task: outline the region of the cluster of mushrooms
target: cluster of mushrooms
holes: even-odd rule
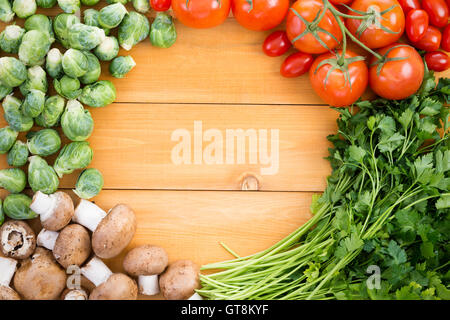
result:
[[[157,246],[145,245],[137,247],[128,252],[123,261],[123,267],[126,273],[113,273],[101,259],[110,259],[119,255],[130,243],[136,231],[136,217],[134,212],[128,205],[118,204],[107,213],[94,203],[81,198],[76,208],[72,199],[67,193],[59,191],[49,195],[39,192],[34,194],[30,209],[39,214],[42,229],[37,236],[27,222],[19,220],[10,220],[4,223],[0,229],[0,247],[4,256],[0,258],[0,300],[16,300],[20,299],[35,300],[135,300],[139,294],[152,296],[161,292],[165,299],[174,300],[198,300],[202,298],[194,291],[200,287],[198,265],[188,260],[179,260],[169,264],[168,256],[165,250]],[[78,277],[67,276],[78,272]]]

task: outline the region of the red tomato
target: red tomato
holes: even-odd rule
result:
[[[352,9],[364,12],[373,13],[373,17],[370,22],[369,26],[361,33],[357,31],[362,22],[362,19],[346,19],[346,23],[349,31],[370,48],[378,48],[386,46],[398,40],[404,32],[405,22],[405,17],[402,9],[396,0],[356,0],[351,7]],[[381,16],[381,19],[376,17],[376,15],[385,10],[387,10],[392,7],[393,8]],[[389,33],[385,31],[379,26],[380,24],[395,33]],[[354,15],[360,15],[356,13],[351,13]]]
[[[448,25],[447,25],[442,34],[441,44],[441,48],[446,51],[449,52],[450,52],[450,24]]]
[[[448,55],[446,53],[438,51],[433,51],[435,52],[429,52],[425,54],[425,60],[429,69],[434,71],[441,72],[447,70],[450,66],[450,59]]]
[[[422,8],[428,13],[429,17],[430,24],[440,28],[446,26],[448,22],[449,10],[447,5],[444,0],[422,0]]]
[[[422,83],[424,74],[424,64],[422,58],[414,48],[408,45],[396,43],[381,49],[377,52],[382,56],[386,55],[387,58],[406,58],[399,60],[385,62],[380,69],[380,64],[375,64],[378,60],[372,56],[369,72],[369,82],[371,87],[375,93],[384,98],[394,100],[404,99],[415,93],[420,87]]]
[[[420,40],[416,42],[412,42],[412,43],[416,48],[427,51],[435,51],[439,49],[441,41],[442,36],[440,30],[435,27],[429,25],[425,34]]]
[[[281,75],[288,78],[298,77],[309,71],[310,68],[314,60],[312,55],[307,53],[300,52],[296,52],[288,56],[284,61],[281,66],[280,71]]]
[[[416,9],[411,11],[407,14],[406,21],[406,33],[410,41],[415,42],[419,41],[423,37],[424,37],[428,27],[429,21],[428,15],[425,10]]]
[[[261,31],[269,30],[279,25],[285,17],[289,8],[289,0],[231,0],[231,6],[234,16],[240,25],[250,30]]]
[[[194,28],[209,28],[217,26],[223,23],[228,17],[230,9],[230,0],[172,0],[172,7],[175,17],[186,26]]]
[[[405,14],[407,14],[410,10],[419,9],[421,8],[419,0],[400,0],[398,1],[402,8]]]
[[[306,24],[296,15],[299,15],[308,22],[312,22],[314,20],[318,13],[322,11],[324,5],[322,0],[297,0],[292,6],[289,11],[287,17],[286,31],[290,40],[296,48],[300,51],[313,54],[317,54],[326,52],[335,48],[342,39],[342,34],[335,18],[329,9],[328,9],[320,22],[319,22],[317,27],[321,28],[329,32],[333,37],[326,33],[319,31],[317,34],[323,42],[328,48],[324,47],[320,42],[315,39],[313,34],[310,32],[299,38],[299,36],[306,30]],[[313,32],[317,32],[316,28]]]
[[[333,68],[332,64],[337,63],[338,58],[335,52],[331,53],[326,53],[316,58],[309,71],[310,81],[313,88],[318,95],[327,103],[332,106],[341,107],[350,105],[360,98],[367,86],[368,82],[368,69],[364,61],[356,61],[348,65],[348,79],[346,79],[343,71],[338,68]],[[358,55],[348,50],[347,51],[344,58],[350,58],[355,57]],[[319,67],[319,64],[325,60],[329,60],[331,63],[326,63]],[[338,52],[340,56],[343,52],[340,50]]]
[[[170,9],[171,5],[171,0],[150,0],[151,7],[156,11],[166,11]]]
[[[275,31],[267,36],[263,44],[263,50],[266,55],[272,57],[280,56],[287,52],[291,45],[291,44],[287,36],[286,32],[282,31]]]

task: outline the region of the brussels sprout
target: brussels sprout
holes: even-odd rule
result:
[[[23,95],[27,95],[31,88],[32,89],[33,89],[41,91],[45,93],[47,92],[48,88],[48,84],[47,80],[46,73],[42,67],[40,66],[35,66],[30,68],[29,68],[27,73],[28,75],[27,80],[20,86],[20,90]]]
[[[10,87],[4,85],[0,83],[0,100],[4,98],[8,95],[12,93],[13,89]]]
[[[22,101],[17,98],[12,96],[13,95],[8,95],[3,102],[3,108],[5,113],[4,115],[5,119],[8,123],[11,129],[18,132],[24,132],[28,131],[32,128],[33,124],[33,118],[23,115],[21,109]]]
[[[34,193],[35,192],[40,191],[46,194],[52,194],[57,191],[59,184],[59,180],[53,168],[54,167],[49,166],[46,161],[42,158],[38,156],[31,156],[29,159],[30,164],[28,170],[28,181]]]
[[[112,82],[106,80],[102,80],[93,84],[85,86],[79,99],[83,104],[93,107],[103,107],[108,105],[114,102],[116,98],[116,90]]]
[[[7,158],[8,165],[15,167],[19,167],[24,166],[27,162],[29,154],[27,144],[19,140],[16,140],[16,141],[8,153]]]
[[[12,129],[8,126],[7,127],[1,128],[0,131],[0,154],[4,154],[8,152],[16,141],[18,134],[18,132]]]
[[[14,16],[15,15],[13,11],[9,0],[0,0],[0,20],[6,23],[7,23],[13,20]]]
[[[121,57],[116,57],[111,63],[109,67],[109,72],[110,70],[111,75],[117,78],[122,78],[130,71],[136,66],[136,64],[134,60],[131,56],[119,56]]]
[[[150,1],[146,0],[132,0],[132,2],[134,9],[138,12],[143,13],[147,13],[150,9]]]
[[[95,9],[88,9],[83,12],[84,25],[85,24],[89,26],[92,26],[101,28],[105,31],[105,35],[108,35],[110,30],[101,27],[98,21],[99,13],[99,11]]]
[[[80,21],[78,17],[72,14],[62,13],[63,14],[58,14],[54,19],[53,23],[53,27],[55,35],[58,40],[65,48],[69,48],[68,37],[68,32],[71,26],[75,24],[80,23]]]
[[[62,66],[65,74],[73,78],[77,78],[83,76],[88,70],[88,62],[87,58],[83,52],[79,50],[75,49],[68,49],[64,54],[62,60]]]
[[[76,183],[76,188],[74,192],[77,196],[83,199],[90,199],[94,197],[99,194],[102,189],[104,184],[104,180],[102,175],[100,171],[94,168],[90,168],[84,170],[79,176]]]
[[[49,38],[47,34],[41,31],[37,30],[31,30],[26,32],[22,39],[18,52],[20,60],[26,64],[30,66],[43,65],[45,61],[45,57],[50,49],[51,43]]]
[[[6,215],[12,219],[19,220],[24,220],[33,219],[37,217],[38,215],[30,209],[30,207],[32,200],[31,198],[24,194],[9,194],[3,202],[3,210]]]
[[[27,135],[27,143],[29,151],[33,155],[38,155],[44,157],[46,157],[55,153],[60,149],[61,145],[61,140],[57,131],[53,129],[43,129],[36,132],[30,131]]]
[[[27,70],[23,62],[13,57],[0,57],[0,80],[2,84],[8,87],[16,87],[21,85],[27,78]]]
[[[109,4],[120,3],[124,5],[128,3],[130,1],[128,0],[107,0],[105,1]]]
[[[34,89],[30,89],[28,93],[25,97],[24,101],[21,107],[22,112],[25,116],[34,118],[38,116],[43,111],[45,102],[45,93],[39,90]]]
[[[84,84],[91,84],[95,82],[99,79],[101,72],[101,67],[100,63],[98,59],[93,53],[86,51],[84,53],[86,56],[88,60],[88,71],[81,77],[80,78],[80,82]]]
[[[130,50],[136,44],[148,37],[150,30],[150,25],[147,17],[143,15],[136,12],[129,12],[125,17],[119,27],[118,34],[118,38],[120,46],[126,50]]]
[[[101,1],[99,0],[81,0],[81,3],[84,5],[89,6],[93,6],[99,3]]]
[[[55,79],[58,79],[63,76],[64,72],[63,73],[62,62],[62,55],[59,49],[57,48],[53,48],[48,52],[46,60],[46,69],[49,76]]]
[[[52,23],[51,19],[46,16],[42,14],[35,14],[26,19],[24,26],[26,31],[34,30],[38,30],[46,34],[52,44],[55,40]]]
[[[14,0],[13,3],[12,8],[16,15],[20,18],[26,18],[36,13],[37,8],[36,1],[34,0]]]
[[[70,140],[75,141],[84,141],[88,139],[92,133],[94,126],[94,122],[91,115],[89,111],[84,109],[81,103],[76,100],[69,100],[67,104],[66,109],[64,113],[61,118],[61,126],[64,133]]]
[[[81,4],[80,6],[80,0],[57,0],[59,7],[66,13],[73,14],[80,11]]]
[[[74,78],[64,75],[60,80],[56,79],[53,81],[54,87],[58,94],[68,99],[74,99],[78,98],[81,94],[82,93],[82,89],[80,89],[80,81],[76,78]]]
[[[93,151],[86,140],[81,142],[73,142],[65,145],[59,154],[54,164],[54,168],[56,172],[60,178],[65,174],[69,174],[78,169],[83,169],[87,167],[91,162],[93,157]]]
[[[22,192],[25,188],[26,184],[26,176],[23,170],[16,168],[9,168],[0,170],[0,187],[5,189],[11,193],[18,193]]]
[[[48,98],[45,103],[43,112],[35,119],[37,125],[47,128],[54,127],[59,123],[61,116],[64,111],[65,105],[65,101],[60,95],[55,95]]]
[[[0,34],[0,48],[4,51],[8,53],[18,53],[18,50],[24,34],[25,34],[25,29],[21,28],[20,26],[14,25],[8,25]]]
[[[101,43],[105,38],[105,33],[103,29],[97,27],[85,25],[85,24],[78,23],[73,25],[69,28],[68,37],[69,44],[71,48],[82,50],[86,50],[88,51],[93,49]]]
[[[100,26],[107,29],[111,29],[117,27],[122,21],[127,13],[127,10],[123,4],[119,3],[115,3],[105,7],[100,10],[98,20]]]
[[[5,217],[3,209],[3,202],[1,198],[0,200],[0,226],[2,225],[5,219]]]
[[[51,8],[55,6],[57,2],[57,0],[36,0],[37,6],[41,8]]]
[[[118,39],[113,36],[109,36],[111,37],[106,37],[104,41],[96,48],[94,49],[94,53],[100,61],[109,61],[116,57],[117,57],[119,50],[119,46]]]
[[[150,40],[152,45],[163,48],[168,48],[174,44],[176,40],[177,36],[176,30],[171,16],[163,12],[158,12],[156,17],[154,21],[151,26],[150,36]]]

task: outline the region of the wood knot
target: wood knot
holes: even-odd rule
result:
[[[251,175],[246,175],[243,179],[241,185],[241,190],[248,191],[258,191],[259,189],[259,182],[257,178],[255,176]]]

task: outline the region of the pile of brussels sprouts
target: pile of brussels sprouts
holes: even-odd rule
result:
[[[0,21],[12,22],[15,16],[25,19],[24,28],[11,23],[0,34],[0,98],[8,126],[0,129],[0,154],[7,154],[7,162],[12,168],[0,170],[0,186],[11,193],[0,205],[0,226],[5,214],[14,219],[31,219],[37,215],[29,209],[31,198],[21,193],[28,183],[32,190],[50,194],[58,190],[60,178],[79,169],[84,169],[78,178],[74,191],[80,198],[89,199],[97,195],[103,187],[103,176],[96,168],[85,169],[92,162],[93,152],[87,140],[93,132],[94,124],[91,114],[83,105],[96,108],[109,105],[116,100],[116,88],[110,80],[99,80],[102,71],[100,61],[110,61],[109,72],[113,77],[122,78],[135,67],[136,63],[130,55],[118,56],[119,46],[128,51],[138,43],[148,38],[154,46],[167,48],[174,44],[177,36],[172,18],[166,13],[159,12],[151,25],[145,15],[150,9],[149,0],[132,0],[135,11],[128,11],[125,5],[129,0],[107,0],[108,4],[99,10],[88,8],[81,15],[80,0],[0,0]],[[52,18],[42,14],[36,14],[37,8],[53,8],[57,3],[63,12]],[[59,133],[55,128],[61,126],[63,134],[71,141],[63,147]],[[81,0],[81,4],[90,6],[98,4],[100,0]],[[51,166],[45,158],[58,153],[56,159]],[[26,143],[18,139],[19,132],[26,132]],[[57,94],[49,95],[49,85],[54,87]],[[28,175],[20,168],[28,164]],[[57,43],[61,44],[52,48]]]

